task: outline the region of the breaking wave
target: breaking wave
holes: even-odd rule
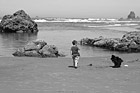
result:
[[[75,22],[73,23],[82,22],[115,22],[119,20],[115,19],[102,19],[104,18],[99,19],[87,18],[45,18],[43,19],[34,19],[35,22]]]
[[[128,26],[135,26],[140,24],[135,24],[131,23],[133,24],[118,24],[106,25],[93,26],[91,26],[91,25],[87,27],[94,27],[92,28],[101,27],[115,27]]]
[[[33,20],[36,22],[73,22],[74,23],[83,22],[87,23],[85,22],[89,23],[88,22],[103,23],[131,23],[132,22],[139,23],[140,21],[136,21],[130,20],[132,21],[128,20],[130,21],[120,21],[117,19],[113,19],[105,18],[107,19],[101,18],[96,18],[98,19],[90,18],[44,18],[38,19],[40,18],[36,19],[34,18]]]

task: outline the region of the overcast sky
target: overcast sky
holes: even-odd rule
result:
[[[0,0],[0,16],[3,16],[7,14],[12,14],[18,10],[23,10],[32,17],[38,16],[41,17],[81,17],[85,17],[102,18],[118,18],[122,17],[126,18],[130,11],[134,11],[136,15],[136,16],[140,16],[140,0]]]

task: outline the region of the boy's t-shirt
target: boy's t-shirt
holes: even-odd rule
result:
[[[73,46],[71,47],[72,55],[76,55],[75,54],[78,56],[80,56],[79,52],[77,51],[80,50],[77,46]]]

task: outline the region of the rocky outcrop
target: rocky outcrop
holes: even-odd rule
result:
[[[131,32],[127,33],[124,35],[123,36],[120,40],[120,38],[105,38],[101,37],[92,39],[88,38],[83,38],[81,41],[80,39],[80,44],[83,45],[89,45],[91,46],[104,48],[114,51],[130,52],[140,52],[140,32]]]
[[[46,57],[44,58],[51,57],[64,57],[65,55],[59,52],[57,47],[53,45],[48,45],[45,41],[39,40],[35,40],[37,41],[33,41],[29,43],[22,48],[18,49],[15,53],[12,54],[15,56],[19,56],[20,57],[24,56],[31,57],[44,57],[42,58]]]
[[[0,32],[2,32],[2,26],[0,22]]]
[[[121,18],[117,20],[119,21],[140,21],[140,17],[135,15],[135,12],[134,11],[130,11],[129,16],[128,14],[127,18]]]
[[[135,19],[136,18],[135,15],[134,11],[131,11],[129,15],[128,14],[128,19]]]
[[[140,44],[140,32],[130,32],[126,33],[124,36],[123,34],[122,40],[125,41],[133,41],[137,43],[135,44]]]
[[[19,31],[22,32],[20,31],[25,32],[32,32],[30,33],[38,32],[37,24],[33,21],[32,20],[29,15],[28,15],[24,12],[26,11],[20,10],[16,12],[12,15],[6,15],[2,18],[1,22],[1,26],[2,32],[17,32]]]

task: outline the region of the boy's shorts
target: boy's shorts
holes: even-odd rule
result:
[[[79,60],[79,56],[77,56],[76,55],[75,60]]]
[[[72,58],[76,60],[80,59],[79,58],[79,55],[72,55]]]

